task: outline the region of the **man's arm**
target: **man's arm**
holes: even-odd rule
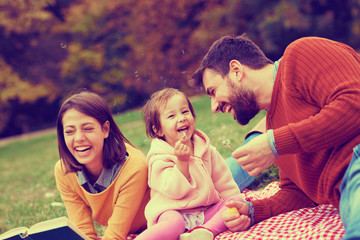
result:
[[[316,205],[309,197],[292,182],[286,177],[282,176],[280,171],[280,189],[277,193],[270,197],[265,199],[260,200],[256,200],[252,202],[254,209],[254,223],[257,223],[274,216],[287,212],[307,207],[315,207]]]
[[[247,229],[252,225],[277,215],[294,210],[309,207],[316,207],[315,203],[309,198],[293,183],[286,177],[281,178],[280,189],[277,193],[272,196],[271,197],[259,200],[256,200],[250,203],[248,202],[230,202],[225,205],[229,208],[235,207],[239,212],[230,214],[225,211],[222,216],[225,224],[230,230],[234,232],[239,231],[243,231]]]

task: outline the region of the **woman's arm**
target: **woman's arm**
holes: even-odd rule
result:
[[[114,208],[111,216],[108,221],[108,226],[102,239],[103,240],[112,240],[116,239],[125,240],[130,231],[134,229],[146,226],[146,222],[143,211],[148,199],[148,194],[147,175],[148,177],[147,166],[145,156],[141,155],[141,156],[130,155],[130,156],[120,173],[121,174],[116,180],[115,185],[121,185],[115,188],[120,190],[118,190]]]
[[[68,216],[70,221],[75,225],[85,234],[92,239],[97,239],[97,235],[91,215],[89,209],[85,203],[81,198],[78,193],[75,192],[72,187],[76,185],[69,176],[64,174],[61,168],[61,164],[60,161],[55,164],[55,176],[57,187],[60,193],[62,199],[65,205]]]

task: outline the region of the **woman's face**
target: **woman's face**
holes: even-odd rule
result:
[[[109,133],[109,121],[105,122],[103,126],[94,118],[84,114],[74,109],[70,109],[65,112],[63,116],[62,121],[64,132],[64,137],[66,145],[68,149],[74,157],[79,163],[84,165],[89,170],[97,170],[102,169],[102,163],[103,151],[104,139],[108,137]]]

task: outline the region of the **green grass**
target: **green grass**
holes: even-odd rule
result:
[[[0,182],[0,234],[10,229],[21,226],[30,226],[40,221],[50,219],[61,216],[66,216],[66,212],[63,206],[55,206],[62,202],[56,187],[53,171],[54,166],[59,157],[57,147],[56,130],[44,136],[40,136],[34,139],[28,140],[20,140],[9,144],[0,148],[1,169]],[[223,141],[230,142],[234,149],[243,143],[245,134],[266,114],[261,112],[246,126],[241,126],[235,122],[230,114],[213,114],[210,109],[210,102],[207,96],[191,98],[197,116],[196,127],[205,132],[208,136],[212,143],[225,158],[231,154],[231,150],[224,146]],[[150,140],[146,137],[145,130],[145,126],[142,119],[140,108],[115,116],[115,120],[123,133],[133,144],[139,148],[146,154],[150,145]],[[259,188],[274,180],[277,180],[277,168],[271,167],[259,176],[251,188]]]

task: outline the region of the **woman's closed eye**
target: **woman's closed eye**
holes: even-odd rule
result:
[[[70,135],[74,133],[74,130],[69,130],[71,129],[67,130],[64,131],[66,135]]]

